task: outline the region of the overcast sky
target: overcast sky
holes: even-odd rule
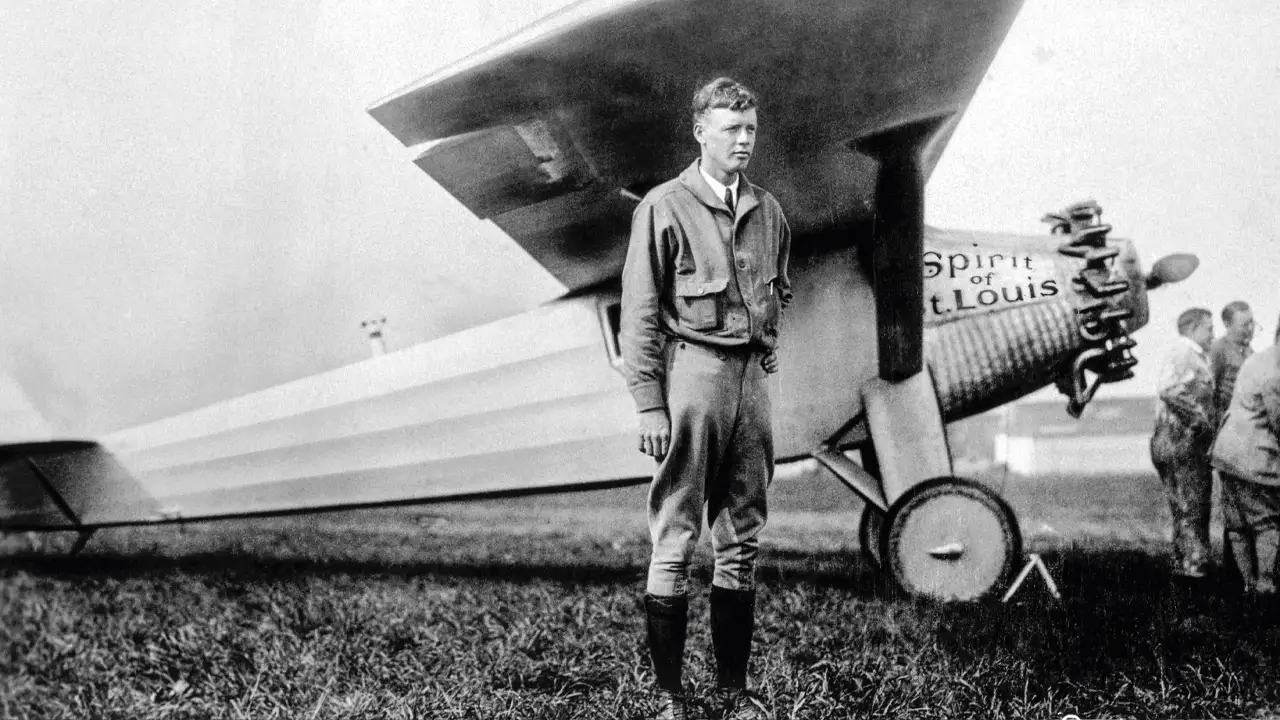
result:
[[[560,294],[560,285],[490,224],[479,222],[412,164],[410,154],[364,112],[370,103],[565,3],[555,2],[278,2],[0,2],[0,311],[0,370],[13,376],[58,431],[88,435],[154,419],[368,357],[360,321],[385,315],[392,350],[535,306]],[[1166,252],[1195,252],[1203,262],[1196,277],[1153,296],[1153,325],[1138,334],[1141,375],[1109,393],[1147,394],[1178,310],[1195,303],[1218,309],[1237,296],[1254,303],[1268,340],[1280,311],[1276,146],[1280,135],[1280,9],[1262,1],[1034,0],[1025,7],[928,187],[927,220],[939,226],[1042,234],[1041,214],[1083,197],[1096,197],[1117,234],[1136,239],[1147,264]]]

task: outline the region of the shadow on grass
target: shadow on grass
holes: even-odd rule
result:
[[[106,554],[72,557],[40,557],[28,556],[9,558],[1,567],[47,577],[63,579],[90,578],[150,578],[172,574],[183,574],[216,576],[221,579],[295,581],[338,575],[392,577],[446,576],[461,579],[488,579],[517,583],[540,581],[610,584],[635,580],[638,570],[632,567],[579,564],[526,563],[498,561],[456,561],[392,562],[373,560],[264,558],[254,554],[237,551],[198,553],[176,557],[150,554]]]
[[[980,678],[990,675],[1025,678],[1023,687],[1002,687],[997,695],[1011,708],[1020,697],[1063,698],[1063,710],[1085,717],[1244,717],[1260,704],[1270,706],[1277,698],[1277,686],[1269,679],[1278,655],[1276,613],[1248,606],[1231,585],[1216,577],[1194,582],[1173,579],[1166,559],[1130,549],[1107,552],[1075,550],[1045,554],[1045,560],[1064,594],[1061,601],[1054,600],[1034,577],[1012,602],[941,606],[929,610],[934,641],[953,664]]]
[[[171,555],[148,550],[129,552],[109,550],[74,557],[54,555],[15,555],[0,561],[0,569],[59,579],[148,578],[177,574],[213,576],[223,580],[295,582],[339,575],[355,577],[446,578],[514,583],[546,582],[605,585],[643,582],[647,558],[635,551],[571,552],[552,543],[530,544],[524,546],[472,549],[416,547],[410,554],[434,554],[447,556],[423,561],[399,558],[283,557],[235,548]],[[1138,549],[1073,549],[1041,553],[1065,597],[1059,602],[1049,597],[1037,575],[1030,576],[1010,606],[995,601],[947,606],[952,613],[1000,616],[1026,604],[1060,613],[1095,605],[1124,604],[1153,613],[1175,601],[1180,609],[1235,602],[1223,587],[1209,579],[1197,587],[1174,585],[1165,560]],[[851,552],[807,551],[764,548],[758,568],[759,583],[777,588],[800,586],[839,591],[867,599],[908,600],[891,580]],[[694,578],[709,584],[712,570],[708,550],[703,547],[690,571]]]
[[[216,683],[195,684],[200,697],[215,705],[249,693],[265,666],[274,697],[303,716],[332,676],[343,699],[373,687],[402,696],[414,689],[430,709],[460,697],[480,709],[464,717],[638,717],[648,683],[635,667],[641,627],[637,592],[644,579],[644,546],[631,539],[620,547],[588,542],[494,536],[443,544],[417,537],[411,546],[363,547],[369,558],[334,558],[322,532],[282,545],[279,535],[235,536],[245,547],[129,551],[107,544],[82,557],[24,556],[0,565],[0,577],[22,571],[42,580],[64,619],[104,611],[94,651],[112,663],[69,665],[75,654],[60,654],[43,620],[19,623],[23,671],[69,696],[90,673],[102,698],[120,684],[137,689],[135,707],[153,710],[175,678],[214,672],[233,690],[215,692]],[[1219,584],[1186,587],[1172,582],[1165,558],[1134,549],[1040,548],[1065,597],[1055,602],[1033,577],[1012,602],[942,605],[906,600],[851,552],[764,550],[758,616],[760,681],[780,717],[901,717],[911,708],[938,708],[919,717],[1193,717],[1243,717],[1280,701],[1273,677],[1278,651],[1273,627],[1246,615]],[[693,624],[693,647],[705,657],[706,631],[701,622]],[[710,567],[701,554],[694,573],[709,583]],[[224,542],[213,535],[187,537],[187,545]],[[422,592],[417,580],[446,585],[445,592]],[[137,579],[132,593],[121,593],[114,581]],[[19,610],[32,600],[26,593],[9,598]],[[705,593],[694,599],[698,618],[706,613]],[[329,664],[306,665],[305,658],[332,658]],[[607,705],[617,712],[595,712],[593,705]],[[427,689],[415,678],[433,678]],[[699,682],[711,681],[704,667]]]
[[[238,581],[306,582],[311,579],[338,576],[416,578],[426,577],[511,583],[551,582],[587,585],[643,584],[647,566],[647,548],[574,548],[572,540],[522,544],[493,542],[489,547],[445,548],[419,547],[408,551],[374,552],[368,557],[292,557],[236,547],[176,554],[147,549],[130,552],[107,548],[77,556],[45,554],[12,555],[0,561],[0,573],[20,571],[36,576],[62,580],[158,578],[182,574]],[[757,569],[760,583],[780,587],[802,585],[845,592],[861,597],[890,599],[897,593],[883,577],[851,553],[764,549]],[[701,548],[690,571],[694,580],[710,585],[712,570],[709,548]],[[436,560],[405,559],[406,554],[421,556],[438,555]]]

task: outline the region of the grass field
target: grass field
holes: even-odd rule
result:
[[[13,550],[0,568],[0,718],[642,718],[650,710],[639,600],[648,547],[643,517],[643,487],[608,492],[291,518],[101,532],[78,558]],[[1167,513],[1155,478],[1008,479],[989,476],[1019,510],[1029,548],[1043,553],[1066,597],[1056,604],[1035,584],[1023,589],[1016,603],[942,607],[904,601],[856,556],[857,501],[828,478],[777,482],[764,550],[753,674],[777,718],[891,718],[1260,717],[1280,708],[1280,630],[1270,621],[1245,614],[1223,590],[1177,588],[1169,580],[1163,529]],[[699,692],[712,682],[704,592],[693,600],[688,679]],[[703,552],[695,575],[701,588],[709,581],[709,553]]]

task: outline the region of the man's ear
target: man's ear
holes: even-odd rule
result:
[[[701,145],[703,144],[703,135],[705,128],[700,120],[695,122],[693,128],[693,134],[696,141]]]

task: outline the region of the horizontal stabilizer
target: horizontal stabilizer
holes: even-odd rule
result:
[[[157,504],[112,455],[96,443],[83,441],[54,441],[48,442],[0,445],[0,530],[79,529],[119,523],[158,515]]]

